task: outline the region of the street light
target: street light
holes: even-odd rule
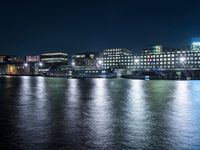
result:
[[[28,63],[24,63],[24,67],[28,67]]]
[[[43,65],[43,63],[41,62],[39,62],[39,66],[42,67]]]

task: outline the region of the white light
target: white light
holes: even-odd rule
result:
[[[98,64],[101,65],[103,64],[103,61],[102,60],[98,60]]]
[[[200,45],[200,42],[193,42],[192,45]]]
[[[137,63],[139,63],[139,59],[135,59],[135,63],[139,64]]]
[[[24,66],[27,67],[28,67],[28,63],[25,63]]]
[[[181,57],[180,60],[181,64],[182,63],[186,61],[186,58],[185,57]]]
[[[39,62],[39,66],[42,67],[43,65],[43,63],[41,62]]]
[[[73,66],[75,66],[75,62],[73,60],[72,65]]]

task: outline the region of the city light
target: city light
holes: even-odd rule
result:
[[[138,64],[139,63],[139,59],[135,59],[135,63]]]
[[[180,60],[181,63],[183,63],[187,60],[186,59],[185,57],[181,57]]]
[[[75,66],[75,62],[73,60],[72,62],[72,66],[74,67]]]
[[[28,67],[28,63],[24,63],[24,66],[27,67]]]
[[[98,65],[102,65],[103,63],[103,61],[102,60],[98,60]]]
[[[41,62],[39,62],[39,66],[42,67],[43,65],[43,63]]]

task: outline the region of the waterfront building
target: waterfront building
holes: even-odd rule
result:
[[[72,66],[76,69],[92,69],[96,68],[96,63],[97,53],[91,52],[88,52],[84,53],[80,53],[72,55]]]
[[[191,68],[200,68],[200,52],[194,51],[189,50],[191,49],[175,49],[174,51],[170,51],[166,49],[166,50],[161,53],[157,54],[152,54],[151,52],[147,53],[143,53],[134,56],[134,60],[138,59],[137,60],[138,63],[134,65],[134,68],[139,69],[169,69],[186,68],[184,69]]]
[[[24,61],[25,60],[21,57],[12,55],[0,55],[0,63],[20,63]]]
[[[22,74],[24,70],[23,66],[23,62],[25,60],[21,57],[12,55],[0,55],[0,74],[16,75]]]
[[[123,48],[116,48],[112,49],[107,49],[103,50],[103,51],[100,57],[98,57],[98,65],[100,68],[107,69],[120,69],[133,68],[134,65],[133,56],[132,52],[130,50]]]
[[[34,55],[36,56],[27,56],[26,55],[25,60],[27,63],[31,63],[34,62],[32,63],[40,62],[40,56],[38,55]]]
[[[132,55],[132,52],[126,49],[107,49],[103,51],[103,54],[101,58],[100,56],[97,60],[102,61],[101,67],[105,69],[111,68],[118,69],[166,69],[187,68],[200,68],[200,51],[193,51],[189,49],[163,49],[162,46],[152,46],[152,48],[148,49],[146,49],[143,51],[137,54]]]
[[[59,52],[50,52],[52,53],[47,53],[41,54],[41,60],[44,64],[45,63],[53,65],[59,65],[63,64],[67,65],[68,63],[68,55],[67,53]]]

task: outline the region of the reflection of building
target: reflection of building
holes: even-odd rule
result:
[[[97,54],[95,53],[82,53],[78,54],[72,55],[72,66],[77,69],[88,69],[95,68],[96,66],[96,60]]]
[[[52,64],[68,64],[68,54],[60,52],[55,52],[57,53],[49,53],[41,54],[41,61],[45,63]]]
[[[40,62],[40,56],[38,55],[34,56],[26,56],[25,59],[26,62]]]
[[[200,38],[194,38],[192,39],[192,43],[191,47],[192,51],[196,51],[196,52],[200,51]]]
[[[102,55],[98,59],[99,63],[101,60],[101,64],[100,64],[102,68],[106,69],[113,68],[121,69],[126,68],[132,68],[133,64],[134,64],[133,60],[133,56],[131,51],[127,49],[123,48],[120,48],[116,49],[106,49],[104,50]]]

